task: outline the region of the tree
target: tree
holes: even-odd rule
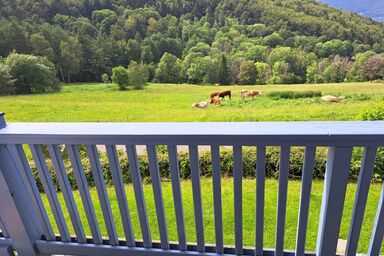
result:
[[[70,83],[71,81],[71,77],[79,72],[80,66],[80,46],[78,40],[75,38],[71,37],[66,41],[62,41],[60,44],[61,56],[59,66],[59,68],[63,82],[66,82],[65,77],[67,77],[67,82]]]
[[[179,59],[175,56],[169,53],[164,53],[164,54],[161,58],[158,66],[155,72],[155,78],[158,82],[167,83],[179,83],[180,81],[181,63]]]
[[[119,66],[112,69],[112,81],[119,86],[120,90],[124,90],[127,88],[125,87],[129,85],[129,79],[127,69],[122,66]]]
[[[324,76],[325,82],[332,83],[336,83],[343,82],[346,76],[350,63],[348,58],[344,58],[339,56],[335,56],[335,57],[330,65],[326,68],[324,72]]]
[[[256,73],[256,84],[266,84],[268,80],[270,77],[271,73],[270,66],[266,63],[261,62],[257,62],[255,63]]]
[[[384,77],[384,57],[381,55],[376,55],[369,58],[364,62],[363,67],[364,72],[367,79],[370,81],[377,79],[383,79]]]
[[[230,71],[227,59],[225,55],[223,53],[221,56],[221,59],[219,67],[219,75],[218,73],[219,79],[219,83],[222,85],[228,85],[232,82],[231,81]]]
[[[5,65],[0,63],[0,95],[6,95],[14,93],[16,90],[14,83],[15,82],[10,75],[8,67]]]
[[[132,61],[129,65],[127,70],[129,79],[129,84],[135,88],[136,89],[143,89],[147,82],[148,82],[149,74],[148,70],[147,65],[139,63]]]
[[[354,62],[352,63],[350,68],[346,76],[347,81],[356,81],[361,82],[366,80],[366,76],[364,71],[363,66],[366,61],[366,60],[375,55],[375,52],[371,51],[367,51],[367,52],[357,54],[354,59]]]
[[[273,48],[279,45],[282,45],[284,41],[284,39],[276,32],[275,32],[270,35],[264,38],[264,41],[266,45],[271,47]]]
[[[238,77],[239,81],[240,84],[247,85],[254,85],[256,81],[256,75],[257,77],[256,68],[253,62],[251,61],[245,61],[241,63]]]
[[[14,52],[6,58],[5,64],[9,69],[9,73],[15,80],[16,94],[23,94],[38,93],[50,91],[58,91],[60,88],[57,81],[55,76],[56,72],[54,64],[44,57],[40,57],[31,55],[18,54]]]
[[[246,53],[246,58],[255,62],[265,62],[267,57],[268,49],[266,46],[256,45],[255,45],[248,49],[248,50]]]

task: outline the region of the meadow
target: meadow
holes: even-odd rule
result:
[[[343,84],[301,85],[232,86],[202,86],[182,84],[149,84],[145,90],[133,90],[119,91],[116,85],[108,84],[74,84],[63,86],[61,92],[49,94],[10,96],[0,98],[0,110],[6,113],[6,120],[16,122],[164,122],[195,122],[218,121],[299,121],[322,120],[355,120],[361,111],[384,100],[384,83],[344,83]],[[324,95],[332,95],[346,97],[341,103],[333,103],[321,102],[319,98],[281,99],[267,97],[270,92],[283,91],[319,91]],[[212,106],[207,109],[191,109],[192,102],[206,101],[212,91],[232,90],[232,100],[226,100],[219,106]],[[252,99],[241,100],[240,93],[242,89],[263,91],[263,95]]]
[[[384,100],[384,83],[345,83],[343,84],[302,85],[230,86],[201,86],[182,84],[150,84],[143,90],[133,90],[119,91],[117,86],[109,84],[74,84],[63,86],[60,93],[0,97],[0,110],[6,113],[7,122],[184,122],[229,121],[276,121],[357,120],[360,112]],[[289,184],[285,240],[286,248],[295,249],[297,217],[299,202],[301,181],[291,180]],[[255,180],[245,179],[243,185],[244,245],[254,246],[255,190]],[[277,191],[277,181],[269,178],[266,182],[265,248],[274,248],[275,234]],[[233,179],[223,178],[223,202],[228,202],[223,206],[224,238],[225,245],[234,243],[233,209]],[[323,182],[317,179],[313,185],[308,234],[307,249],[313,251],[315,248]],[[369,243],[370,233],[374,219],[381,189],[381,184],[373,184],[370,193],[359,246],[359,251],[366,251]],[[212,190],[212,184],[210,178],[202,178],[202,189],[206,243],[215,243],[214,228]],[[319,91],[324,95],[332,95],[346,97],[341,103],[331,103],[321,102],[319,97],[309,98],[285,99],[267,96],[271,93],[281,91],[309,91]],[[190,181],[184,180],[182,184],[187,238],[190,243],[195,241],[192,194]],[[177,241],[177,232],[172,197],[172,188],[170,182],[163,182],[163,190],[170,240]],[[211,106],[206,109],[191,109],[192,102],[206,101],[212,91],[232,90],[233,95],[232,100],[224,100],[220,106]],[[341,240],[347,238],[356,189],[356,183],[349,183],[340,235]],[[148,207],[148,216],[151,229],[154,234],[153,239],[159,240],[156,216],[151,185],[144,184],[144,191]],[[132,185],[126,184],[126,190],[136,238],[141,236]],[[117,202],[113,187],[107,187],[119,236],[124,237]],[[98,219],[103,235],[107,235],[95,188],[90,188]],[[252,99],[240,99],[240,91],[243,89],[263,91],[263,95]],[[88,235],[91,235],[78,191],[73,191],[80,210],[82,221]],[[70,224],[68,212],[64,207],[66,218]],[[61,193],[59,193],[60,201],[64,204]],[[53,224],[53,216],[49,214]],[[46,206],[47,201],[43,194]]]

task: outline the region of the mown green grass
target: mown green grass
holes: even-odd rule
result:
[[[255,180],[245,179],[243,183],[243,220],[244,246],[254,246],[255,232]],[[285,238],[285,248],[295,249],[297,220],[301,185],[301,181],[289,181]],[[276,211],[278,182],[269,178],[266,182],[265,217],[265,233],[264,248],[274,248],[275,237]],[[225,178],[222,183],[224,242],[228,245],[234,244],[233,179]],[[315,249],[323,185],[323,181],[314,181],[312,190],[306,248],[311,251]],[[212,187],[212,180],[208,178],[203,178],[201,184],[206,243],[215,243],[213,196]],[[368,200],[359,247],[359,251],[366,252],[376,212],[381,189],[381,184],[372,184]],[[195,231],[192,189],[191,181],[182,181],[182,192],[187,238],[188,242],[196,242]],[[174,210],[172,191],[172,186],[170,182],[163,182],[163,194],[170,241],[177,241],[177,229]],[[348,187],[340,235],[340,239],[347,239],[350,222],[356,190],[356,184],[350,183]],[[148,217],[153,240],[160,240],[152,189],[150,184],[144,186],[144,193],[147,206]],[[132,185],[126,185],[127,200],[129,205],[135,236],[139,240],[141,236],[140,227]],[[116,196],[113,187],[107,188],[119,237],[125,238]],[[103,236],[107,236],[106,229],[96,191],[93,187],[90,191],[96,211],[97,217]],[[91,235],[78,191],[74,191],[76,202],[80,210],[81,219],[87,235]],[[70,223],[69,214],[64,206],[65,219]],[[64,205],[62,194],[59,192],[59,201]],[[49,216],[53,224],[53,215],[49,212]],[[44,204],[48,206],[48,202],[44,196]],[[71,233],[74,234],[72,226],[70,227]]]
[[[32,122],[97,122],[101,121],[122,122],[153,122],[182,121],[193,122],[216,121],[299,121],[322,120],[355,120],[357,115],[364,109],[384,100],[384,83],[346,83],[344,84],[303,85],[230,86],[208,86],[165,84],[150,84],[145,90],[137,91],[131,90],[119,91],[116,85],[94,84],[75,84],[63,87],[61,92],[50,94],[0,97],[0,110],[6,113],[7,121]],[[321,91],[323,95],[345,96],[345,100],[340,103],[329,103],[321,102],[319,98],[283,99],[276,99],[268,97],[268,93],[276,91],[309,91],[307,90]],[[232,89],[233,99],[224,101],[221,106],[213,106],[206,109],[191,109],[192,103],[207,100],[210,93],[214,91]],[[240,95],[241,89],[259,90],[264,94],[254,99],[241,100]]]

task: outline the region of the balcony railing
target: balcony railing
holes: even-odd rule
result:
[[[13,123],[5,124],[4,115],[0,115],[0,231],[0,255],[13,255],[13,251],[17,251],[18,255],[158,255],[214,255],[221,254],[252,255],[336,255],[337,246],[349,174],[353,147],[365,147],[349,231],[346,255],[356,255],[368,195],[376,156],[377,148],[384,146],[384,122],[299,122],[277,123]],[[293,146],[305,147],[300,205],[297,228],[296,247],[293,251],[285,250],[284,239],[286,222],[288,175],[289,170],[290,150]],[[280,153],[275,249],[263,249],[264,240],[265,156],[267,146],[279,146]],[[243,246],[243,173],[242,146],[256,147],[256,190],[255,243],[252,248]],[[305,252],[306,239],[316,147],[328,147],[328,155],[315,253]],[[233,158],[234,202],[234,211],[233,228],[234,245],[225,245],[223,241],[223,221],[220,161],[220,146],[233,146]],[[215,244],[207,246],[204,235],[203,206],[200,180],[199,145],[211,146]],[[186,235],[177,148],[178,145],[187,145],[189,151],[196,238],[191,238]],[[174,243],[169,240],[157,154],[156,145],[167,145],[178,240]],[[135,145],[146,145],[157,219],[160,241],[153,241],[149,225],[141,175]],[[117,145],[123,145],[128,158],[142,235],[142,241],[135,238],[119,162]],[[98,145],[105,145],[122,222],[117,224],[112,214],[110,201],[100,163]],[[60,149],[63,145],[68,153],[92,237],[87,237],[69,181]],[[384,189],[381,195],[367,255],[379,255],[384,235]],[[26,153],[28,147],[31,152],[59,234],[55,234],[30,166]],[[91,197],[77,145],[85,145],[99,199]],[[46,161],[47,153],[51,159],[74,231],[71,235]],[[99,200],[108,237],[102,237],[92,200]],[[123,225],[125,238],[118,237],[116,225]]]

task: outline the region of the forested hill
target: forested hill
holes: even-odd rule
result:
[[[162,82],[218,83],[222,82],[239,83],[248,81],[239,81],[240,66],[245,62],[256,64],[258,71],[265,70],[265,77],[258,77],[256,83],[289,83],[304,82],[316,79],[312,73],[308,79],[308,68],[313,67],[313,72],[323,75],[325,68],[334,64],[345,77],[331,78],[337,82],[344,80],[354,55],[370,51],[368,55],[384,52],[384,25],[352,13],[334,9],[326,5],[310,0],[65,0],[0,0],[0,55],[4,58],[13,52],[45,56],[56,66],[58,79],[66,81],[98,81],[104,73],[111,74],[112,67],[121,66],[127,67],[133,60],[147,65],[151,79]],[[228,72],[229,79],[223,82],[223,72]],[[219,73],[215,73],[219,66],[223,68]],[[169,69],[168,73],[160,72]],[[318,83],[325,79],[319,78]]]

